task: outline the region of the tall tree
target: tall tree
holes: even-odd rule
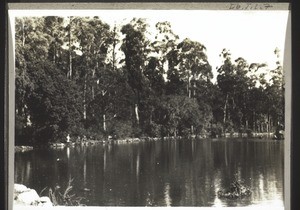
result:
[[[16,30],[15,37],[16,44],[15,73],[16,95],[16,135],[23,135],[26,130],[31,123],[30,118],[30,108],[26,100],[28,96],[32,90],[34,82],[30,76],[32,69],[38,61],[46,60],[48,56],[48,52],[50,36],[44,32],[44,23],[42,18],[22,17],[24,18],[16,18],[16,22],[15,26]]]
[[[77,70],[80,71],[80,80],[82,84],[83,91],[83,119],[86,120],[88,115],[87,110],[88,104],[94,99],[96,94],[95,89],[99,82],[98,77],[101,77],[103,71],[106,71],[106,63],[105,61],[107,56],[108,48],[112,41],[110,37],[111,35],[110,29],[108,24],[104,23],[97,17],[91,18],[81,18],[77,20],[77,26],[74,32],[74,36],[76,36],[81,53],[81,63]],[[104,95],[106,90],[101,90]]]
[[[34,82],[34,87],[27,98],[27,103],[29,107],[32,125],[34,131],[33,133],[36,143],[44,143],[48,141],[56,141],[61,139],[63,134],[67,132],[74,131],[79,124],[80,126],[79,119],[80,120],[78,107],[81,107],[77,104],[78,92],[77,87],[72,81],[68,80],[60,70],[56,68],[54,64],[48,61],[41,61],[36,63],[31,72],[30,76]]]
[[[191,81],[195,81],[200,79],[208,81],[213,77],[211,70],[211,66],[209,65],[205,51],[206,50],[205,46],[198,42],[193,41],[187,38],[177,45],[177,47],[179,50],[179,57],[180,61],[179,66],[179,73],[181,77],[186,82],[187,86],[187,94],[190,98],[196,93],[192,93],[192,89],[195,89],[195,84],[194,82],[192,87],[191,82]]]
[[[138,19],[134,18],[131,22],[127,24],[122,27],[121,31],[125,36],[121,48],[125,55],[125,66],[127,71],[128,79],[128,83],[132,89],[135,95],[134,104],[135,121],[139,126],[140,122],[140,106],[142,98],[143,91],[145,90],[145,77],[143,71],[145,71],[146,61],[147,61],[147,57],[149,50],[148,48],[149,42],[147,38],[146,39],[147,25],[144,19]]]
[[[45,33],[47,33],[51,38],[49,45],[49,60],[50,60],[54,63],[63,67],[62,59],[61,57],[63,52],[63,48],[62,48],[66,34],[65,33],[65,25],[64,27],[65,20],[63,17],[53,16],[46,16],[48,17],[44,17],[44,21],[45,27],[44,26]]]

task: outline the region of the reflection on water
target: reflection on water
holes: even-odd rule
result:
[[[170,185],[169,183],[165,183],[164,195],[165,203],[166,206],[171,206],[172,202],[172,200],[170,196]]]
[[[69,147],[59,150],[38,150],[15,154],[15,182],[23,184],[40,192],[45,186],[52,187],[59,185],[63,188],[67,185],[69,177],[73,177],[74,192],[77,196],[86,197],[85,204],[92,206],[213,206],[217,207],[224,206],[242,206],[257,205],[261,206],[268,205],[283,206],[283,157],[283,141],[233,139],[219,140],[208,140],[192,141],[182,140],[178,141],[170,140],[122,144]],[[252,189],[251,197],[236,200],[220,199],[216,196],[218,190],[228,187],[235,177],[241,180]],[[91,190],[85,192],[86,188]]]
[[[69,161],[70,155],[70,147],[68,147],[66,148],[67,154],[67,158]]]

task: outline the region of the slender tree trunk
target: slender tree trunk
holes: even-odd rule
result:
[[[225,150],[224,148],[225,152],[224,155],[225,157],[224,156],[225,161],[225,165],[228,166],[228,160],[227,147],[227,141],[225,141]]]
[[[259,124],[260,130],[259,132],[261,133],[263,131],[263,127],[262,123]]]
[[[24,26],[25,28],[24,24],[25,26],[24,20],[22,17],[22,45],[24,48],[25,44],[25,31]]]
[[[196,86],[197,88],[196,83],[195,81],[193,84],[193,96],[195,99],[196,95]]]
[[[106,126],[106,111],[104,106],[103,109],[103,116],[102,114],[103,118],[103,129],[105,133],[107,129]],[[102,96],[104,97],[106,93],[106,91],[102,90]]]
[[[86,73],[84,77],[84,81],[83,96],[83,117],[85,121],[87,119],[86,106],[86,98],[87,84],[87,75]]]
[[[87,179],[86,181],[87,175],[86,177],[87,173],[87,163],[86,156],[84,160],[83,170],[83,174],[84,186],[87,182]]]
[[[105,133],[106,131],[106,116],[107,115],[103,114],[103,129]]]
[[[116,25],[114,26],[113,35],[113,52],[112,57],[113,61],[112,59],[113,72],[115,69],[116,60],[115,56],[115,52],[116,48],[115,50],[116,46]]]
[[[257,131],[256,130],[256,122],[255,115],[255,111],[253,111],[252,115],[253,113],[253,132]]]
[[[139,123],[139,112],[138,105],[136,102],[135,107],[135,111],[136,121],[138,125]]]
[[[70,16],[69,28],[69,32],[68,37],[69,35],[68,39],[69,37],[69,74],[68,72],[69,79],[72,79],[72,56],[71,41],[71,21],[72,21]]]
[[[139,109],[140,97],[140,93],[138,89],[137,91],[137,95],[136,102],[134,106],[134,110],[136,121],[138,125],[140,124]]]
[[[92,72],[92,84],[91,89],[92,99],[94,99],[95,95],[95,89],[94,91],[95,88],[94,87],[95,83],[94,85],[95,81],[94,83],[95,71],[95,69],[93,69]]]
[[[191,86],[192,88],[190,91],[190,96],[188,97],[192,98],[191,97],[195,100],[194,101],[196,100],[195,95],[196,97],[195,91],[196,91],[195,76],[194,74],[192,77],[194,82],[193,83]],[[195,126],[191,125],[191,135],[195,134],[194,133],[194,127]]]
[[[152,123],[153,119],[153,113],[154,111],[152,107],[150,115],[150,123]]]
[[[103,170],[104,174],[102,175],[105,175],[107,162],[107,156],[106,149],[104,150],[103,161]]]
[[[25,26],[25,23],[23,17],[22,20],[22,47],[26,46],[25,45],[25,28],[24,30]],[[25,73],[26,69],[24,68],[23,67],[22,75],[23,83],[25,78]]]
[[[53,62],[55,65],[56,61],[56,44],[54,43],[53,56]]]
[[[267,115],[267,123],[266,128],[268,135],[269,133],[269,112]]]
[[[225,126],[226,120],[227,110],[228,96],[228,92],[226,95],[224,107],[223,112],[223,122]]]
[[[27,118],[26,121],[27,123],[28,121],[28,117],[25,112],[25,106],[26,106],[24,101],[25,101],[24,95],[21,100],[22,100],[22,106],[20,111],[21,113],[20,115],[25,117],[25,118],[27,117]],[[25,45],[25,22],[23,17],[21,23],[22,21],[22,47],[26,46]],[[24,84],[25,81],[26,67],[22,68],[22,78]]]
[[[188,73],[188,82],[187,87],[188,97],[191,98],[191,90],[190,85],[191,87],[190,80],[190,76]]]

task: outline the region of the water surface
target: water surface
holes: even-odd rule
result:
[[[209,139],[207,140],[170,140],[148,141],[136,143],[68,147],[61,149],[44,149],[15,154],[15,183],[21,183],[40,192],[46,187],[54,187],[58,184],[63,190],[71,176],[73,180],[73,192],[78,196],[86,198],[81,202],[89,206],[233,206],[266,205],[283,206],[284,146],[284,141],[235,139]],[[235,177],[251,187],[252,195],[247,198],[231,200],[227,199],[219,199],[216,195],[218,190],[229,186]]]

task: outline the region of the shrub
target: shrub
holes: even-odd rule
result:
[[[247,186],[241,181],[235,180],[230,185],[229,189],[221,190],[218,191],[217,194],[219,198],[236,199],[238,198],[249,197],[251,194],[252,193],[250,188]]]
[[[253,137],[253,131],[250,129],[246,129],[247,137]]]
[[[133,135],[132,123],[128,121],[115,121],[115,123],[113,123],[109,129],[109,131],[110,135],[115,136],[117,138],[123,138],[128,137]]]
[[[153,122],[152,122],[148,124],[145,129],[146,134],[151,137],[157,137],[161,136],[161,131],[162,127],[161,129],[162,126]]]
[[[220,124],[212,124],[211,128],[210,129],[210,133],[211,137],[216,138],[214,137],[220,136],[218,137],[222,136],[223,126]]]
[[[81,197],[76,197],[76,195],[71,193],[71,192],[73,188],[72,183],[73,179],[70,178],[68,182],[68,184],[66,188],[63,192],[62,194],[61,189],[61,188],[57,186],[57,187],[54,188],[54,190],[51,188],[48,189],[48,196],[54,206],[83,206],[85,205],[80,202],[84,199]],[[46,191],[47,187],[41,191],[41,195]]]

